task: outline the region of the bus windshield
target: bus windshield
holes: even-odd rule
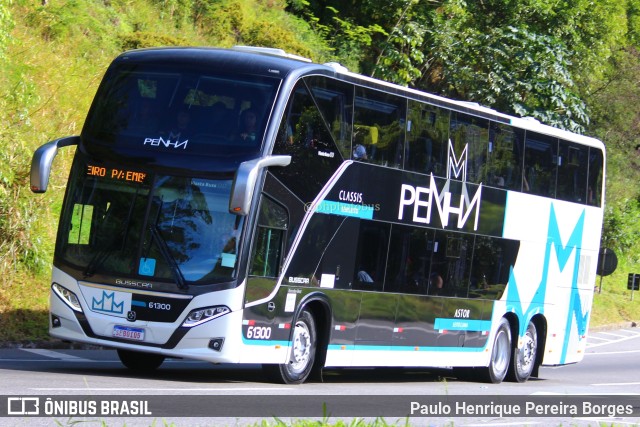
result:
[[[85,278],[97,275],[107,275],[177,283],[180,288],[193,284],[206,284],[228,282],[236,277],[237,246],[243,222],[242,218],[228,212],[229,195],[232,183],[230,179],[216,180],[152,174],[129,168],[99,165],[79,158],[74,165],[68,187],[68,202],[61,218],[58,252],[61,261],[81,271]]]
[[[116,66],[107,73],[98,92],[82,133],[84,143],[91,147],[101,147],[112,150],[142,150],[148,155],[157,154],[164,161],[172,161],[161,154],[209,156],[249,153],[258,153],[262,144],[263,135],[280,79],[257,76],[228,75],[191,70],[187,67],[176,68],[170,65],[125,63]]]

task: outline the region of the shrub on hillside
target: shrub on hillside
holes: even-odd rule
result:
[[[138,31],[136,32],[124,34],[119,37],[120,42],[123,50],[127,50],[163,46],[186,46],[190,44],[188,40],[183,39],[162,34],[158,34],[147,32]]]

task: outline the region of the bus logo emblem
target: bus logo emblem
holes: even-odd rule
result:
[[[124,300],[116,304],[115,297],[115,292],[109,293],[103,290],[102,294],[102,298],[98,301],[94,296],[92,299],[92,310],[108,313],[122,314],[124,311]]]
[[[480,203],[482,192],[482,184],[480,184],[472,198],[467,191],[466,176],[468,144],[464,148],[459,159],[456,157],[451,140],[449,140],[449,155],[447,173],[447,180],[442,189],[438,189],[433,173],[430,174],[429,187],[414,186],[402,183],[398,215],[398,220],[403,220],[406,207],[413,206],[412,222],[430,224],[432,212],[435,205],[443,229],[449,225],[449,219],[452,214],[458,216],[457,228],[461,230],[474,212],[474,230],[478,229]],[[462,194],[454,194],[449,191],[451,176],[462,179]],[[452,200],[456,196],[460,198],[457,204]]]
[[[187,148],[188,140],[185,140],[181,142],[179,140],[180,134],[176,135],[171,134],[167,140],[161,137],[155,138],[145,138],[143,145],[149,144],[150,146],[157,147],[163,146],[167,148],[172,147],[176,149],[181,147],[185,150]]]
[[[460,159],[456,157],[451,140],[449,140],[448,149],[449,156],[448,154],[447,180],[451,179],[451,172],[453,172],[454,177],[459,179],[463,182],[466,182],[466,171],[468,151],[468,144],[466,144],[461,154]],[[459,178],[462,173],[462,179]]]

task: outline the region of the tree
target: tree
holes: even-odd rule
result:
[[[562,42],[548,35],[540,35],[523,28],[507,27],[491,29],[481,34],[476,28],[461,29],[452,36],[445,33],[432,34],[431,64],[418,84],[427,88],[432,87],[451,96],[481,103],[504,112],[514,113],[521,116],[531,116],[547,124],[582,133],[589,121],[585,104],[582,100],[576,87],[571,70],[570,51]]]
[[[589,119],[584,97],[606,74],[612,53],[624,41],[627,30],[627,15],[634,16],[631,12],[640,0],[576,0],[569,2],[554,2],[547,0],[492,0],[474,1],[456,0],[428,1],[406,0],[371,0],[344,2],[333,0],[289,0],[290,10],[312,20],[335,49],[340,60],[352,61],[356,58],[361,72],[398,83],[457,98],[476,101],[508,113],[533,116],[546,123],[575,131],[584,131]],[[350,28],[369,30],[369,39],[355,39],[352,32],[344,31],[346,21]]]
[[[323,37],[332,48],[335,58],[352,70],[369,75],[375,74],[376,67],[386,56],[394,56],[393,44],[402,38],[402,28],[414,15],[413,10],[418,0],[389,0],[385,1],[375,0],[348,1],[334,0],[289,0],[288,10],[309,22],[314,30]],[[394,70],[396,75],[400,76],[404,74],[402,66],[398,66],[395,59],[390,61],[385,60],[377,76],[395,82],[397,81],[386,75],[383,69]],[[395,57],[399,63],[406,59],[405,51]],[[414,43],[413,48],[421,47]]]

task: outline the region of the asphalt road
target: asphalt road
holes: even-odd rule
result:
[[[624,396],[633,395],[637,405],[640,394],[640,329],[631,328],[590,333],[586,357],[581,363],[560,367],[542,367],[539,378],[520,384],[505,382],[497,385],[463,381],[455,378],[450,370],[409,369],[350,369],[326,371],[323,383],[309,383],[297,386],[272,384],[265,379],[259,366],[223,366],[191,361],[168,359],[156,373],[145,375],[134,374],[121,365],[114,350],[97,350],[0,349],[0,396],[39,396],[43,401],[48,397],[62,399],[76,396],[80,399],[98,399],[116,395],[126,396],[131,399],[158,398],[170,413],[156,412],[150,417],[84,417],[54,416],[46,418],[0,418],[0,425],[71,425],[80,420],[85,425],[113,426],[160,425],[190,426],[195,425],[245,425],[261,420],[251,409],[273,404],[273,399],[300,407],[323,396],[335,405],[364,405],[372,411],[369,418],[366,411],[352,415],[371,419],[381,415],[391,424],[404,425],[406,419],[385,408],[385,403],[406,399],[407,409],[416,396],[424,404],[439,402],[446,398],[463,397],[489,403],[512,399],[519,404],[527,400],[549,398],[566,403],[579,397],[617,395],[609,403],[625,403]],[[408,419],[411,425],[507,425],[597,425],[601,422],[618,425],[640,425],[640,417],[628,417],[617,413],[609,417],[606,411],[587,417],[561,413],[546,417],[509,417],[507,412],[497,414],[491,407],[488,415],[460,418],[443,412],[441,402],[440,413],[432,414],[439,409],[426,405],[431,411],[429,415]],[[186,401],[194,405],[193,412],[183,410]],[[224,405],[226,411],[216,412],[211,405]]]

